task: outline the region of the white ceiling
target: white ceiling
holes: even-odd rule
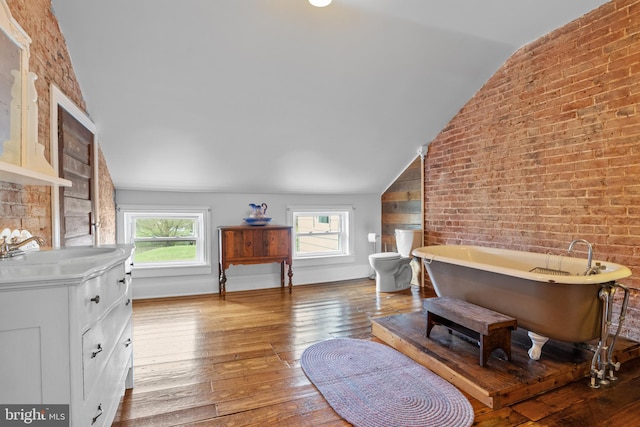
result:
[[[117,189],[150,189],[260,193],[382,193],[415,157],[420,146],[428,143],[516,49],[604,4],[604,0],[335,0],[326,8],[314,8],[305,0],[52,0],[90,114],[98,129],[98,137]]]

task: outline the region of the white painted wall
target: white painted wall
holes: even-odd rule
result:
[[[133,294],[135,299],[185,295],[218,293],[218,255],[217,226],[241,225],[244,219],[251,211],[249,203],[267,203],[269,216],[274,224],[286,224],[287,218],[286,208],[290,205],[351,205],[355,207],[354,219],[355,238],[354,261],[347,263],[333,263],[329,261],[323,264],[314,266],[297,265],[293,261],[293,276],[294,292],[296,286],[308,284],[368,277],[372,271],[368,262],[368,256],[373,249],[367,238],[367,234],[373,232],[380,234],[381,220],[380,194],[353,195],[242,194],[207,192],[181,192],[116,190],[116,205],[155,205],[211,207],[212,261],[211,273],[191,276],[171,277],[142,277],[134,271]],[[227,292],[276,287],[280,287],[280,271],[279,264],[264,264],[266,265],[232,266],[227,270]],[[117,224],[118,243],[122,242],[122,224]]]

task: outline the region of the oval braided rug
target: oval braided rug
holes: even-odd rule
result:
[[[458,389],[426,368],[389,346],[366,340],[340,338],[327,340],[313,345],[306,349],[301,356],[301,368],[336,412],[347,421],[357,427],[432,426],[460,427],[472,425],[475,414],[470,403]]]

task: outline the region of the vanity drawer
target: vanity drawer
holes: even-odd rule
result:
[[[132,334],[132,322],[130,318],[129,320],[116,344],[112,358],[109,364],[108,371],[105,379],[110,382],[122,380],[123,372],[127,372],[127,368],[132,358],[133,347]]]
[[[130,318],[122,332],[117,340],[107,364],[99,377],[98,382],[92,392],[86,395],[80,417],[83,421],[83,425],[96,427],[105,425],[106,420],[111,419],[116,411],[125,388],[125,380],[132,354],[133,348],[131,340],[132,333],[131,322]]]
[[[102,381],[101,376],[108,362],[113,370],[111,358],[118,356],[118,352],[124,345],[119,342],[124,334],[128,335],[124,340],[130,340],[126,346],[130,348],[132,311],[131,303],[128,290],[107,315],[100,321],[96,323],[83,334],[82,341],[83,385],[83,390],[85,398],[91,394],[98,383]]]
[[[83,386],[83,391],[85,399],[89,396],[98,380],[100,373],[104,368],[108,359],[108,355],[109,347],[101,324],[97,324],[85,332],[82,337],[82,344]]]
[[[132,279],[127,273],[126,275],[124,265],[120,264],[111,268],[102,275],[89,280],[78,289],[78,300],[79,320],[81,326],[86,326],[92,323],[98,319],[120,298],[127,292],[127,288]]]

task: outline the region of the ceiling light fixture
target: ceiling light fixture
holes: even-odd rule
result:
[[[309,3],[314,6],[319,7],[324,7],[330,4],[332,0],[309,0]]]

